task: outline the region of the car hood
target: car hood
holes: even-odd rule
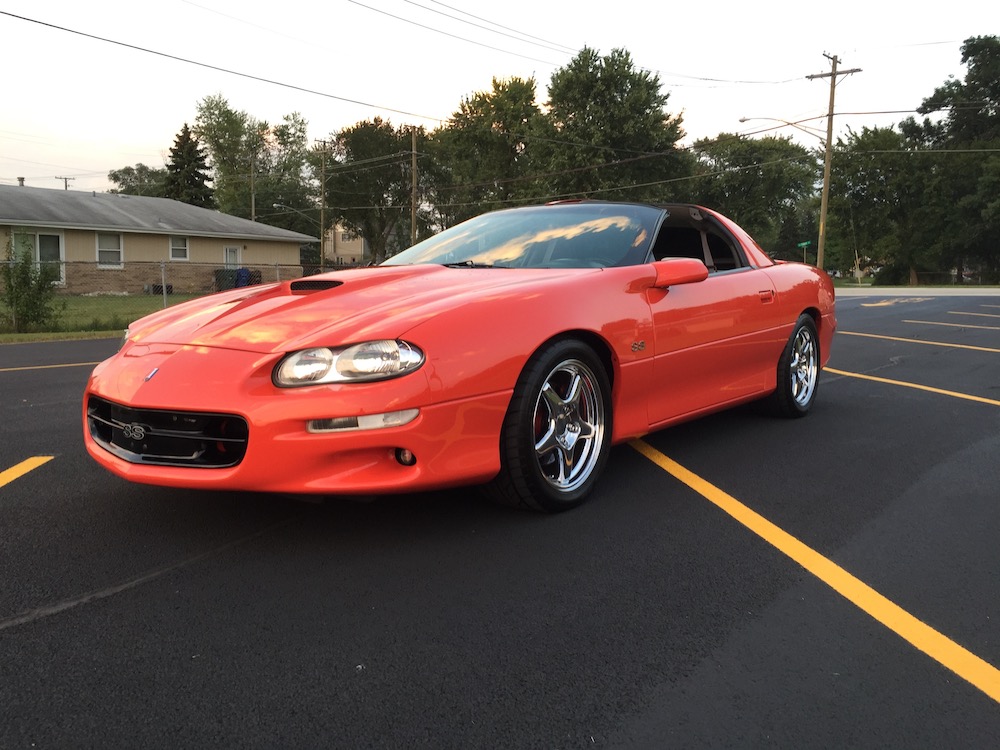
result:
[[[329,273],[261,287],[249,287],[193,300],[145,317],[131,327],[134,342],[212,347],[258,352],[278,352],[323,345],[332,346],[374,339],[399,337],[420,323],[447,310],[489,298],[507,297],[525,293],[525,288],[559,282],[580,274],[602,273],[600,269],[566,269],[452,268],[430,265],[378,267]]]

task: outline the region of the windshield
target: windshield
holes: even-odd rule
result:
[[[576,203],[510,209],[486,214],[469,220],[425,240],[385,261],[382,265],[437,264],[476,267],[555,268],[597,268],[644,263],[649,244],[662,211],[651,206],[603,203]]]

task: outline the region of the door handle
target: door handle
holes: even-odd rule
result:
[[[759,295],[761,303],[767,304],[773,302],[775,295],[774,291],[769,289],[770,290],[763,290],[759,291]]]

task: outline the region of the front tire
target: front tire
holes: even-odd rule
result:
[[[592,490],[606,463],[610,449],[612,421],[609,378],[602,363],[590,348],[577,340],[565,339],[551,343],[531,357],[516,384],[500,436],[501,471],[488,487],[489,495],[503,504],[546,512],[559,512],[578,506]]]
[[[818,389],[820,368],[820,356],[819,341],[816,326],[811,316],[802,313],[797,321],[790,338],[779,360],[777,368],[777,388],[771,399],[773,410],[780,416],[792,418],[803,417],[809,412],[815,400]]]

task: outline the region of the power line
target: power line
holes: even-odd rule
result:
[[[412,0],[404,0],[404,1],[419,8],[486,31],[495,34],[519,41],[543,47],[551,51],[569,54],[573,54],[577,51],[561,46],[554,46],[535,37],[528,39],[522,38],[526,35],[472,15],[466,14],[462,11],[457,11],[469,16],[514,33],[507,33],[462,19],[447,13],[424,6]],[[449,8],[453,11],[458,9]],[[533,39],[538,41],[529,41]]]
[[[196,66],[264,83],[343,102],[433,121],[441,122],[442,118],[406,111],[340,96],[229,69],[111,39],[22,16],[5,11],[0,11],[1,15],[87,38],[150,54]]]
[[[348,2],[371,11],[381,14],[402,22],[455,39],[484,48],[511,55],[534,62],[556,67],[557,63],[539,59],[506,50],[486,44],[478,42],[429,26],[402,17],[367,5],[356,0],[348,0]]]

